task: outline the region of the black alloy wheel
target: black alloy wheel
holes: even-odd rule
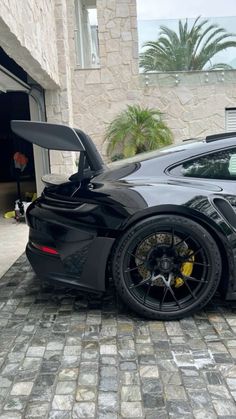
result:
[[[121,297],[133,310],[146,317],[165,320],[175,320],[191,314],[204,307],[214,294],[219,284],[221,273],[221,256],[217,245],[207,230],[193,220],[181,216],[171,215],[160,215],[143,220],[130,228],[119,240],[114,251],[112,265],[113,275],[117,290]]]

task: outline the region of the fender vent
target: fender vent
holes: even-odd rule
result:
[[[214,198],[213,200],[214,204],[221,214],[228,222],[235,230],[236,228],[236,214],[234,209],[227,200],[220,198]]]

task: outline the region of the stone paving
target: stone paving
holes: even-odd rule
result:
[[[29,229],[27,225],[23,222],[18,222],[14,219],[7,219],[3,218],[3,213],[0,212],[0,230],[1,234],[0,239],[0,279],[4,273],[5,273],[24,251],[28,240]]]
[[[83,295],[69,289],[49,290],[42,290],[28,263],[23,255],[4,276],[0,283],[0,419],[41,418],[58,419],[81,418],[115,419],[122,418],[144,418],[148,419],[181,418],[211,419],[216,418],[236,418],[236,303],[226,304],[217,298],[202,312],[192,317],[176,322],[148,321],[137,316],[123,307],[117,299],[113,289],[102,297]]]

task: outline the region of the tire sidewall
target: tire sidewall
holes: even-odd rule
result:
[[[196,222],[185,217],[172,215],[157,215],[141,221],[136,224],[126,231],[124,235],[120,239],[115,247],[112,262],[112,269],[115,285],[120,296],[130,307],[143,316],[155,319],[169,320],[181,318],[191,314],[204,307],[214,294],[219,284],[221,273],[221,256],[217,245],[212,237],[205,228]],[[132,242],[138,238],[141,240],[151,234],[157,229],[169,227],[172,225],[175,227],[179,227],[183,229],[184,233],[194,235],[194,238],[203,246],[209,262],[210,259],[210,273],[208,273],[208,284],[205,288],[199,299],[195,301],[192,305],[174,312],[160,312],[142,305],[132,294],[129,290],[123,272],[123,263],[128,248]]]

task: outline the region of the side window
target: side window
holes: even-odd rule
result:
[[[229,179],[236,180],[236,147],[231,149],[223,150],[213,153],[208,154],[198,158],[187,161],[171,170],[171,174],[176,175],[187,177],[205,178],[214,179]]]
[[[75,0],[75,35],[76,57],[76,65],[81,68],[99,68],[100,63],[99,54],[98,24],[97,17],[97,9],[96,0]]]

